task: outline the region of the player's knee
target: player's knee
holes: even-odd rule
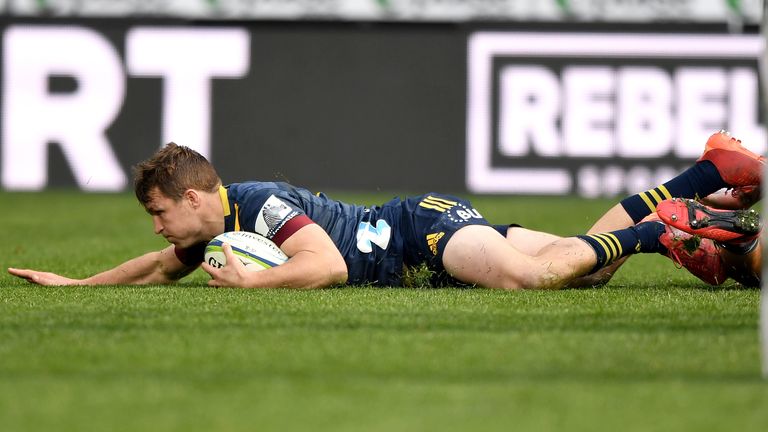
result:
[[[527,289],[558,289],[563,287],[565,282],[563,278],[552,272],[546,271],[540,271],[534,267],[524,269],[518,268],[514,268],[505,273],[502,279],[501,288],[510,290]]]

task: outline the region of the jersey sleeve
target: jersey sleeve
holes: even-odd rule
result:
[[[279,190],[273,190],[266,199],[254,200],[255,206],[248,206],[255,210],[254,214],[250,215],[253,219],[253,231],[271,240],[278,246],[279,246],[301,228],[307,225],[314,223],[306,214],[304,210],[301,206],[301,202],[289,194]]]
[[[187,248],[174,247],[174,252],[177,258],[185,265],[189,267],[195,267],[201,264],[204,260],[205,249],[207,244],[203,242]]]

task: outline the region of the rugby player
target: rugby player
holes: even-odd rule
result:
[[[9,269],[9,273],[41,285],[162,284],[175,282],[200,266],[211,275],[210,286],[313,288],[343,284],[402,285],[404,267],[427,266],[438,283],[451,284],[458,283],[493,288],[559,288],[607,280],[624,258],[636,253],[674,254],[679,246],[664,244],[671,228],[655,220],[642,220],[655,212],[663,198],[706,196],[722,188],[744,188],[759,185],[764,159],[743,148],[739,142],[720,132],[709,139],[705,153],[693,167],[658,188],[625,199],[605,215],[587,235],[563,238],[513,225],[491,225],[468,201],[452,196],[434,193],[403,199],[396,198],[380,206],[366,207],[344,203],[282,182],[245,182],[224,186],[212,165],[201,154],[172,142],[135,168],[134,192],[153,220],[155,233],[163,235],[171,245],[163,250],[148,253],[86,279],[73,279],[51,273],[25,269]],[[224,267],[215,268],[202,261],[205,244],[220,233],[239,230],[252,231],[274,241],[290,259],[282,265],[259,272],[247,272],[226,244],[223,249],[228,259]],[[754,229],[739,235],[749,236],[757,233]]]

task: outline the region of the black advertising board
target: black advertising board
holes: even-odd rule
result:
[[[191,146],[210,157],[226,182],[254,179],[287,181],[316,190],[440,191],[486,193],[613,195],[650,187],[694,160],[709,132],[722,128],[731,129],[757,151],[765,152],[765,134],[758,97],[757,57],[763,46],[758,35],[642,27],[622,31],[558,25],[485,27],[481,25],[284,22],[195,22],[80,19],[62,20],[6,21],[1,27],[2,133],[0,137],[0,180],[4,190],[37,190],[49,187],[71,187],[99,191],[123,191],[130,186],[130,167],[169,140]]]

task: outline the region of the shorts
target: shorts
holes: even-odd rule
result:
[[[403,224],[402,228],[404,244],[404,265],[409,266],[416,266],[425,262],[430,269],[436,272],[444,272],[442,260],[446,244],[457,231],[465,226],[474,225],[490,226],[505,236],[508,225],[491,225],[469,201],[449,195],[434,193],[408,198],[402,202],[403,210]]]

